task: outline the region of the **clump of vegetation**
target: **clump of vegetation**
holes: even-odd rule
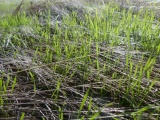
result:
[[[108,119],[159,119],[160,114],[160,96],[159,92],[160,74],[160,42],[159,34],[160,28],[155,13],[149,10],[139,10],[135,12],[131,9],[126,9],[119,5],[113,2],[103,2],[99,4],[89,4],[88,2],[72,0],[74,1],[53,1],[38,3],[23,3],[25,9],[16,11],[16,14],[7,14],[0,18],[0,25],[1,29],[0,34],[0,56],[0,112],[1,118],[14,119],[34,119],[38,120],[57,119]]]

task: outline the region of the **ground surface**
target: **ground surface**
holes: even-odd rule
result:
[[[129,11],[130,3],[120,1],[118,8],[116,4],[107,5],[108,1],[87,1],[90,3],[86,3],[77,0],[69,1],[65,1],[36,2],[31,5],[28,1],[17,10],[19,3],[10,7],[5,6],[5,10],[1,8],[2,15],[0,21],[0,46],[0,119],[27,119],[39,120],[66,119],[100,119],[104,120],[121,119],[159,119],[160,113],[160,55],[159,24],[158,5],[152,9],[148,4],[140,1],[141,5],[137,1],[132,3],[133,11]],[[154,17],[150,14],[145,13],[146,9],[155,10],[157,15]],[[137,12],[140,10],[144,11],[141,13]],[[141,9],[144,5],[145,9]]]

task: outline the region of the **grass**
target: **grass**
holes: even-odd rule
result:
[[[113,2],[100,4],[95,4],[85,3],[81,1],[62,1],[58,2],[50,2],[46,4],[34,4],[34,6],[29,6],[27,2],[26,9],[20,10],[17,15],[7,14],[0,18],[0,37],[1,41],[0,56],[0,103],[1,105],[0,110],[1,118],[28,119],[83,119],[136,119],[159,119],[160,105],[159,87],[160,77],[159,63],[160,59],[159,23],[156,17],[156,13],[151,10],[139,10],[135,12],[131,9],[126,9]],[[45,9],[43,13],[39,8]],[[32,10],[35,10],[34,15]]]

